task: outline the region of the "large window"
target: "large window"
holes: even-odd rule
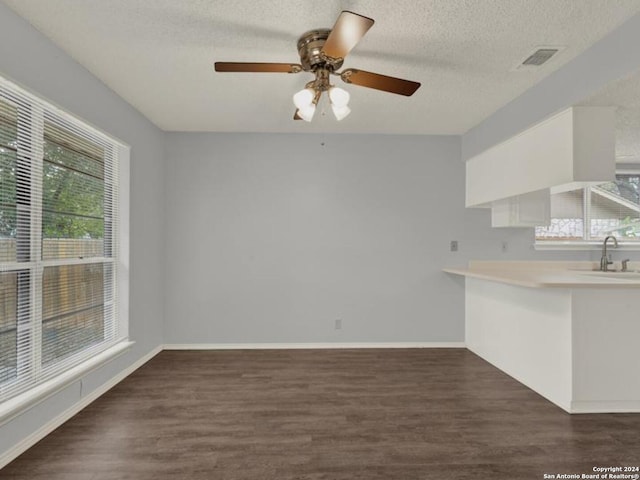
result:
[[[621,242],[640,245],[640,173],[617,174],[615,181],[578,190],[554,194],[551,198],[551,225],[542,227],[536,227],[536,240],[538,244],[557,242],[600,242],[608,235],[616,236]]]
[[[17,395],[74,367],[121,340],[124,334],[119,328],[116,292],[118,249],[118,155],[121,147],[108,137],[0,78],[0,401]]]

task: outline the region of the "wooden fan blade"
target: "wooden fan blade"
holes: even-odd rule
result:
[[[334,59],[345,58],[371,27],[374,23],[373,19],[348,11],[342,11],[331,31],[323,47],[322,53]]]
[[[220,72],[247,72],[270,73],[298,73],[302,71],[302,67],[298,64],[282,63],[258,63],[236,62],[215,62],[215,71]]]
[[[302,117],[299,116],[299,111],[297,108],[296,110],[293,117],[294,120],[303,120]]]
[[[393,77],[355,69],[347,69],[340,74],[343,81],[348,83],[407,96],[411,96],[421,85],[420,83]]]

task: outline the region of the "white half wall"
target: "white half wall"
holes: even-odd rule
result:
[[[571,412],[572,392],[572,337],[571,296],[567,289],[523,287],[470,278],[466,279],[466,344],[468,349],[567,411]]]
[[[466,344],[467,348],[570,413],[640,412],[640,384],[637,379],[640,366],[636,339],[640,336],[640,324],[637,320],[637,288],[598,288],[530,288],[467,277],[466,290]]]

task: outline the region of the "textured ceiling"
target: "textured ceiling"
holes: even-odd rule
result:
[[[475,125],[640,11],[640,0],[403,0],[389,1],[200,0],[2,0],[157,125],[168,131],[329,132],[353,133],[462,134]],[[313,77],[309,74],[268,74],[214,73],[213,61],[298,62],[296,40],[305,30],[321,27],[330,28],[343,8],[374,18],[377,22],[346,60],[344,66],[420,81],[422,86],[413,97],[408,98],[350,85],[352,114],[340,123],[330,115],[317,115],[312,124],[292,120],[294,108],[290,97]],[[538,70],[513,71],[514,67],[538,45],[559,45],[567,48]]]
[[[620,163],[640,163],[640,70],[632,75],[610,83],[603,89],[584,101],[580,105],[601,106],[616,106],[616,160]]]

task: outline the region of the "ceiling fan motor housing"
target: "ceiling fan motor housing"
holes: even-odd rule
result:
[[[308,71],[315,71],[320,68],[334,71],[340,68],[343,63],[343,58],[335,59],[327,58],[322,52],[323,47],[332,29],[315,29],[307,32],[302,35],[297,42],[297,46],[303,70]]]

